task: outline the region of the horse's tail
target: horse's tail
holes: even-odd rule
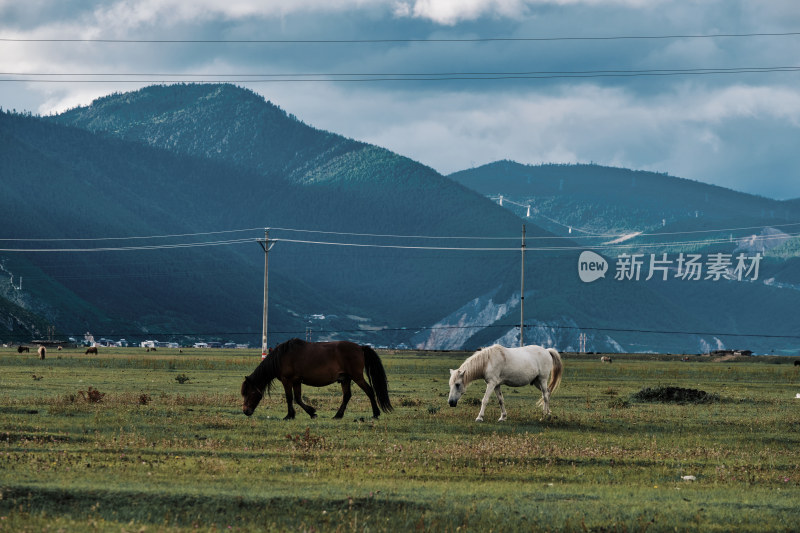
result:
[[[367,377],[375,393],[377,402],[380,408],[387,413],[393,411],[388,394],[388,382],[384,368],[378,355],[370,346],[362,346],[364,357]]]
[[[550,394],[554,393],[558,388],[560,384],[563,372],[563,364],[559,352],[553,348],[549,348],[547,349],[553,361],[553,367],[550,378],[550,382],[548,386],[548,390]],[[544,396],[538,400],[536,405],[541,407],[544,403]]]
[[[559,353],[555,348],[548,348],[547,350],[550,354],[553,361],[553,368],[550,381],[548,388],[551,394],[557,390],[561,382],[563,371],[563,363]]]

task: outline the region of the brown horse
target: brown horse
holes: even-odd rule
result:
[[[92,354],[96,355],[98,354],[98,350],[97,347],[96,347],[92,346],[94,347],[89,347],[85,352],[85,354]]]
[[[20,354],[24,352],[27,353],[30,351],[28,346],[20,345],[18,348],[18,353],[20,353]]]
[[[289,414],[283,419],[295,419],[293,400],[312,417],[316,419],[316,410],[302,401],[301,384],[319,387],[326,386],[338,381],[341,385],[343,396],[341,405],[335,415],[335,419],[342,418],[351,396],[351,380],[356,383],[370,399],[374,418],[378,418],[381,410],[388,412],[393,411],[388,394],[387,378],[380,358],[372,348],[345,341],[311,343],[298,339],[291,339],[270,351],[253,373],[246,377],[241,386],[241,394],[243,398],[243,411],[248,417],[252,414],[266,392],[270,392],[273,381],[277,379],[283,384]],[[365,369],[369,383],[364,378]]]

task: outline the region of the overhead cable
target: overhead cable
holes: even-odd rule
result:
[[[0,252],[52,253],[102,252],[160,250],[167,249],[189,248],[215,246],[220,246],[245,243],[253,243],[257,240],[251,237],[247,239],[239,239],[220,241],[212,241],[188,243],[136,246],[108,247],[82,248],[0,248]]]
[[[84,241],[133,240],[157,239],[202,236],[219,234],[248,232],[269,230],[330,235],[370,237],[379,238],[464,240],[508,240],[519,241],[519,235],[505,237],[468,235],[461,236],[394,234],[350,232],[345,232],[269,226],[260,227],[179,234],[159,234],[144,236],[113,236],[74,238],[10,238],[0,237],[0,242],[61,242]],[[800,222],[778,223],[771,226],[766,225],[671,232],[638,233],[637,236],[688,235],[706,233],[725,233],[775,227],[781,227],[800,226]],[[588,234],[583,238],[616,238],[628,236],[628,232],[624,233]],[[560,236],[546,235],[544,236],[528,236],[535,240],[573,240],[571,236]],[[239,239],[234,242],[246,241],[250,239]]]
[[[28,73],[8,73],[0,75],[25,77],[0,78],[0,82],[9,83],[19,82],[32,83],[135,83],[162,84],[186,82],[195,83],[305,83],[362,82],[366,83],[385,82],[488,81],[609,78],[654,77],[745,74],[752,73],[758,74],[800,71],[799,66],[778,66],[774,67],[745,67],[723,68],[623,70],[595,70],[558,72],[542,71],[538,72],[486,73],[372,73],[354,74],[338,73],[316,74],[251,74],[245,75],[207,74],[201,79],[191,74],[160,75],[150,76],[136,73],[104,74],[108,78],[74,79],[56,79],[37,77],[42,76],[58,77],[62,74]],[[140,77],[140,79],[128,79],[111,78],[107,76],[134,77]],[[80,76],[100,76],[100,74],[83,74]]]
[[[248,238],[222,241],[201,242],[137,246],[82,248],[0,248],[0,252],[58,253],[67,252],[103,252],[156,250],[218,246],[259,242],[258,238]],[[650,243],[635,243],[623,244],[609,243],[598,245],[591,244],[567,246],[526,246],[526,251],[557,251],[590,250],[614,250],[626,248],[640,249],[653,248],[663,248],[693,246],[705,246],[713,244],[731,243],[731,238]],[[299,239],[271,238],[270,242],[282,242],[302,244],[365,248],[449,251],[484,252],[495,252],[510,251],[519,252],[519,246],[513,247],[463,247],[423,246],[317,241]],[[768,241],[799,237],[800,233],[758,236],[759,240]]]
[[[0,42],[101,43],[132,44],[368,44],[391,43],[464,43],[487,42],[529,42],[643,40],[699,39],[766,37],[784,37],[799,36],[800,32],[754,32],[749,33],[687,34],[647,35],[585,36],[521,37],[428,38],[408,38],[354,39],[121,39],[99,38],[0,38]]]
[[[684,330],[677,329],[671,330],[659,330],[649,329],[570,325],[532,324],[524,324],[524,328],[528,329],[539,328],[548,328],[556,330],[571,330],[653,334],[706,336],[796,339],[800,338],[800,334],[735,333],[731,332]],[[493,324],[457,325],[442,325],[411,327],[384,327],[370,331],[375,333],[400,331],[415,332],[443,330],[497,329],[501,328],[511,330],[520,328],[519,324]],[[115,335],[134,336],[146,336],[183,337],[257,335],[261,332],[245,331],[180,332],[155,332],[151,331],[147,333],[138,332],[98,333],[94,337]],[[364,333],[364,329],[315,329],[314,334],[349,333]],[[297,334],[297,330],[270,331],[276,334]],[[83,336],[83,333],[62,333],[66,335],[75,337]]]

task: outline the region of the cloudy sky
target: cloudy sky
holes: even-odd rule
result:
[[[0,107],[46,114],[89,103],[101,95],[135,89],[159,81],[231,81],[253,90],[310,125],[389,148],[446,174],[505,158],[524,163],[594,163],[662,172],[780,199],[800,197],[800,12],[796,0],[193,0],[0,0]]]

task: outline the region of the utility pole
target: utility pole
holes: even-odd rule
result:
[[[522,228],[521,257],[521,286],[520,317],[520,346],[524,346],[524,292],[525,270],[525,249],[526,245],[525,241],[526,231],[526,227],[523,223]]]
[[[269,228],[265,228],[265,236],[263,241],[257,240],[264,250],[265,254],[264,273],[264,287],[263,310],[262,337],[262,359],[266,358],[268,351],[267,337],[268,333],[268,254],[275,242],[270,243],[269,236]]]

